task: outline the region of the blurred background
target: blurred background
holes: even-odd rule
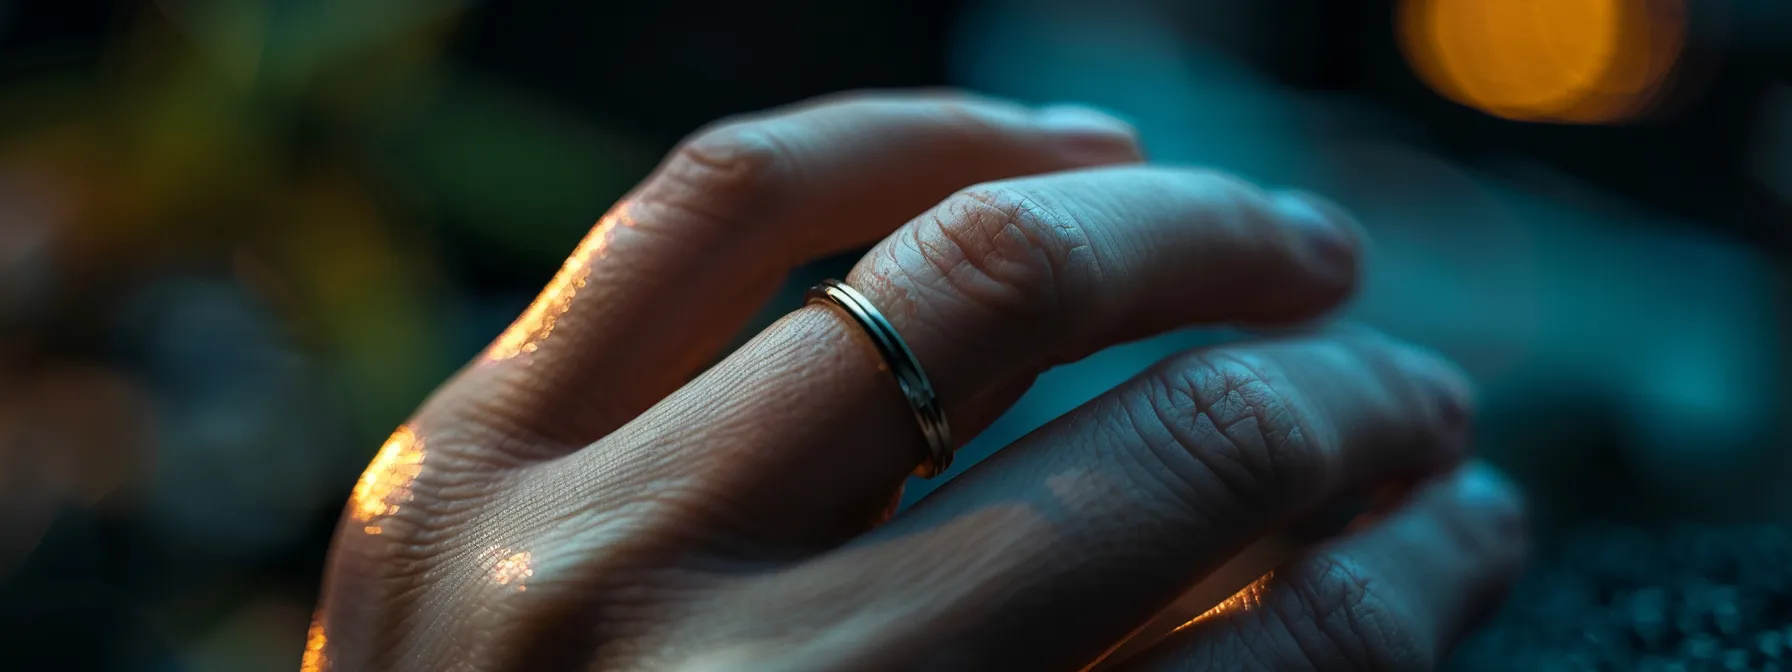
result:
[[[1536,501],[1540,556],[1509,606],[1453,662],[1458,669],[1776,669],[1792,661],[1792,480],[1792,273],[1792,2],[1774,0],[798,0],[500,4],[448,0],[0,0],[0,646],[5,670],[252,670],[297,668],[328,538],[355,478],[394,425],[525,306],[592,222],[683,135],[706,121],[848,88],[952,85],[1035,103],[1081,100],[1134,120],[1154,160],[1217,166],[1270,185],[1315,189],[1353,208],[1376,238],[1364,295],[1344,316],[1434,347],[1463,362],[1484,387],[1480,449],[1524,483]],[[963,452],[963,466],[1172,351],[1227,335],[1190,331],[1115,349],[1047,374],[1022,403]],[[850,255],[800,271],[760,323],[794,306],[802,288],[851,264]]]

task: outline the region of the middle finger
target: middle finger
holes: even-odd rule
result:
[[[1015,400],[1043,369],[1113,344],[1195,322],[1304,320],[1328,309],[1348,294],[1355,281],[1357,239],[1348,218],[1306,196],[1270,193],[1209,171],[1117,167],[1000,182],[967,189],[909,223],[874,248],[847,278],[892,321],[932,379],[956,437],[972,436]],[[606,491],[620,498],[651,483],[660,494],[667,483],[684,484],[693,491],[657,501],[702,502],[734,534],[764,542],[828,543],[863,529],[884,507],[926,449],[906,402],[860,326],[829,308],[811,306],[784,318],[732,356],[624,428],[552,469],[553,479],[571,479],[564,492]]]
[[[1341,495],[1368,492],[1428,474],[1459,461],[1465,448],[1468,384],[1452,366],[1427,353],[1378,336],[1351,334],[1217,347],[1175,356],[1009,446],[892,521],[842,548],[787,570],[748,578],[702,608],[717,614],[782,598],[785,611],[749,623],[712,626],[709,635],[723,653],[793,632],[816,633],[779,651],[780,660],[803,661],[780,669],[864,669],[883,656],[902,661],[904,669],[1082,669],[1247,545]],[[850,637],[851,650],[827,645]]]

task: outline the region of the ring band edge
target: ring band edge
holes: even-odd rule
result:
[[[950,467],[954,453],[947,420],[937,398],[937,394],[914,353],[889,321],[866,297],[839,280],[827,279],[811,288],[805,295],[806,304],[823,303],[834,305],[850,316],[870,339],[910,407],[928,445],[928,454],[913,472],[918,476],[932,478],[944,472]]]

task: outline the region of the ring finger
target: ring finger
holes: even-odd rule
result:
[[[847,278],[893,323],[937,388],[954,434],[969,437],[1006,408],[1043,369],[1113,344],[1196,322],[1301,320],[1325,311],[1349,293],[1355,281],[1357,235],[1346,217],[1304,195],[1272,194],[1212,172],[1154,168],[1108,168],[998,182],[962,191],[883,240]],[[576,493],[605,491],[618,497],[675,482],[700,490],[670,500],[728,504],[708,509],[743,537],[780,542],[827,543],[859,531],[874,518],[927,449],[913,417],[861,327],[829,309],[813,305],[788,317],[633,423],[548,471],[554,490]]]

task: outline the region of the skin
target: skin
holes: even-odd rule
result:
[[[815,304],[793,312],[713,367],[703,370],[793,267],[820,255],[875,243],[846,280],[881,308],[924,364],[961,441],[993,421],[1043,370],[1118,343],[1195,324],[1305,325],[1348,298],[1357,281],[1361,235],[1345,213],[1312,195],[1268,192],[1215,172],[1145,165],[1129,126],[1080,107],[1038,109],[944,94],[872,94],[829,99],[719,124],[694,135],[600,222],[535,305],[483,355],[436,392],[375,459],[347,507],[332,553],[304,664],[312,670],[590,670],[1223,669],[1429,669],[1503,590],[1523,555],[1522,502],[1491,469],[1464,461],[1472,399],[1462,374],[1432,354],[1372,333],[1325,332],[1229,345],[1177,355],[1011,445],[896,517],[889,506],[926,449],[913,417],[863,331],[835,308]],[[1415,494],[1275,571],[1211,613],[1119,661],[1102,657],[1246,545],[1338,498],[1416,483]]]

